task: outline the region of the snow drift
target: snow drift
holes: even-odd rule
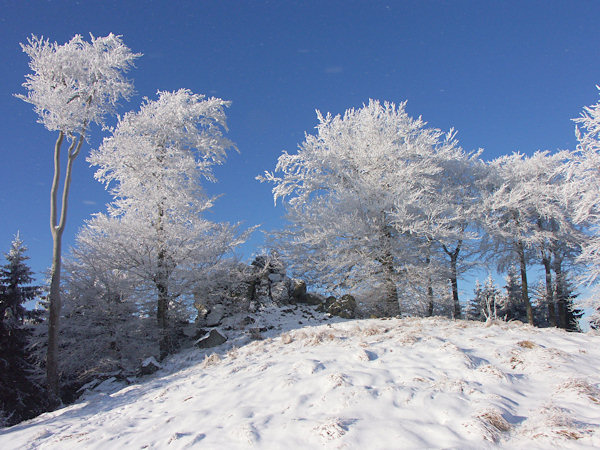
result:
[[[189,349],[166,360],[159,371],[127,387],[107,381],[74,404],[0,432],[1,449],[71,448],[328,448],[446,448],[525,447],[600,448],[600,336],[566,332],[555,329],[538,329],[516,322],[491,325],[438,318],[378,319],[323,323],[307,314],[307,306],[270,319],[274,327],[258,341],[241,334],[233,336],[222,346],[207,350]]]

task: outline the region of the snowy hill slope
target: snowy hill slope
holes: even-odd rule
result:
[[[233,340],[211,351],[188,350],[172,357],[163,369],[139,383],[124,387],[103,385],[104,392],[91,392],[75,404],[0,432],[0,449],[75,448],[199,448],[222,449],[249,448],[277,449],[288,448],[481,448],[498,446],[509,448],[600,448],[600,336],[567,333],[557,330],[538,329],[515,323],[492,325],[434,318],[348,321],[309,326],[281,333],[277,328],[285,329],[281,322],[270,332],[272,336],[231,349]],[[285,324],[301,319],[306,325],[307,319],[298,310],[287,314]]]

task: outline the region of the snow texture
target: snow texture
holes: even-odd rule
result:
[[[442,448],[596,448],[600,447],[600,350],[598,334],[569,333],[556,329],[538,329],[516,322],[487,324],[438,318],[377,319],[348,321],[318,318],[310,306],[283,309],[273,308],[260,312],[255,326],[271,325],[261,340],[251,340],[244,332],[232,332],[229,342],[210,350],[189,349],[164,361],[161,370],[135,384],[104,383],[75,404],[0,432],[0,449],[199,448]]]

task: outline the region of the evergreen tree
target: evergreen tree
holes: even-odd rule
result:
[[[575,305],[575,300],[579,293],[574,292],[573,285],[568,279],[565,279],[561,290],[564,299],[566,322],[565,330],[575,332],[581,332],[581,329],[579,325],[579,319],[584,315],[584,311]]]
[[[489,275],[483,287],[477,279],[476,284],[474,291],[475,296],[469,303],[467,307],[467,315],[469,319],[483,321],[489,319],[497,319],[502,310],[504,302],[503,302],[500,291],[493,281],[491,275]]]
[[[509,266],[505,281],[506,283],[504,287],[505,291],[505,299],[502,314],[508,320],[517,320],[527,323],[527,311],[526,306],[522,299],[522,290],[516,266]]]
[[[482,302],[482,293],[483,289],[478,279],[474,289],[474,298],[468,301],[466,309],[466,318],[469,320],[474,320],[479,321],[483,320],[482,310],[481,306]]]
[[[10,250],[5,256],[8,263],[0,268],[0,420],[5,425],[10,425],[37,415],[44,410],[43,390],[34,379],[35,370],[27,351],[28,341],[31,334],[31,323],[35,318],[35,314],[26,310],[24,303],[34,299],[39,293],[39,287],[28,285],[33,281],[32,272],[25,262],[28,258],[25,254],[27,249],[17,233]]]

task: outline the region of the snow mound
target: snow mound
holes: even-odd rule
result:
[[[83,401],[0,432],[0,449],[134,448],[373,448],[514,448],[600,448],[600,336],[570,333],[554,329],[539,329],[514,323],[493,325],[437,318],[341,321],[292,329],[271,315],[273,327],[261,340],[230,340],[234,343],[209,350],[187,350],[162,363],[163,368],[143,381],[111,392],[88,393]],[[299,309],[284,316],[287,324],[307,321],[305,312]]]

